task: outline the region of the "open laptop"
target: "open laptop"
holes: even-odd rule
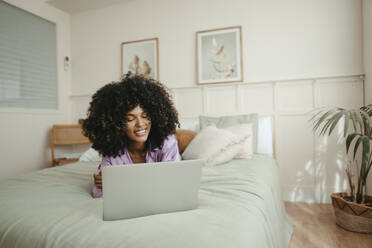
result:
[[[102,171],[103,189],[103,220],[114,220],[131,218],[170,212],[190,210],[196,208],[198,204],[198,193],[200,184],[201,170],[203,163],[201,160],[185,160],[183,161],[178,161],[155,163],[149,163],[129,165],[110,166],[104,167]]]

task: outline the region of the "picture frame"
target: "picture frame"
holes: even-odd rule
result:
[[[130,72],[136,74],[140,74],[146,77],[156,79],[154,80],[159,80],[159,38],[153,38],[131,41],[121,43],[121,76]]]
[[[221,28],[196,32],[196,67],[197,85],[237,82],[243,82],[242,40],[241,26],[234,26],[232,27]]]

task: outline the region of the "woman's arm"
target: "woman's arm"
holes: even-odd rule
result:
[[[94,184],[95,184],[97,188],[102,189],[102,175],[101,170],[99,173],[95,174],[93,174],[94,180]]]
[[[110,166],[112,165],[111,160],[109,157],[103,157],[101,162],[98,168],[98,173],[93,174],[94,180],[94,184],[92,189],[93,197],[96,198],[102,197],[102,176],[101,172],[104,167],[106,166]]]

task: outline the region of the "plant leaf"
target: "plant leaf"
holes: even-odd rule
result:
[[[349,126],[350,120],[350,114],[347,110],[345,113],[344,126],[344,137],[346,137]]]
[[[362,137],[358,137],[358,138],[354,146],[354,152],[353,159],[355,160],[356,153],[360,144],[362,141]]]
[[[336,111],[333,115],[329,117],[322,129],[320,133],[321,135],[325,135],[325,134],[330,126],[334,123],[335,119],[335,118],[340,114]]]
[[[326,118],[334,112],[333,108],[332,110],[330,110],[325,113],[319,117],[319,118],[315,123],[313,130],[316,131]]]
[[[367,171],[367,166],[370,150],[370,143],[369,139],[365,136],[364,136],[360,138],[362,138],[363,142],[362,162],[360,175],[362,179],[364,184],[365,184],[366,179],[368,174],[366,173]]]
[[[352,142],[357,135],[359,135],[358,133],[354,133],[349,135],[348,136],[346,140],[346,151],[348,154],[350,146]]]
[[[368,130],[372,124],[372,117],[369,116],[368,112],[365,112],[367,111],[361,109],[360,112],[362,117],[364,121],[363,124],[364,122],[364,134],[367,134],[368,135],[369,130]]]
[[[315,117],[316,119],[321,113],[325,112],[325,109],[323,108],[321,109],[314,114],[311,113],[313,113],[316,111],[314,110],[309,112],[310,116],[311,115],[313,116],[309,119],[309,122],[311,122],[315,121]]]
[[[360,108],[362,110],[366,112],[366,114],[367,112],[369,116],[372,116],[372,104],[371,104],[364,106]]]
[[[353,110],[350,110],[350,116],[353,124],[354,130],[354,132],[358,132],[357,127],[356,119],[355,114]]]
[[[332,123],[332,118],[330,118],[332,117],[328,118],[326,122],[323,126],[320,132],[321,137],[322,136],[325,135],[326,132],[328,128]]]
[[[354,110],[358,123],[359,124],[361,133],[364,134],[364,130],[365,130],[364,126],[364,122],[360,112],[360,110]]]
[[[332,135],[331,134],[333,130],[336,126],[340,119],[344,116],[345,112],[346,111],[342,110],[332,118],[332,122],[333,122],[331,126],[330,127],[328,135]]]
[[[372,166],[372,151],[369,155],[368,163],[366,172],[367,178],[369,173],[369,172]]]

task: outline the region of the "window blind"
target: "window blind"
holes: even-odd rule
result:
[[[56,25],[53,23],[23,10],[6,3],[0,0],[0,108],[7,108],[58,109],[58,92],[57,81],[56,58]]]

